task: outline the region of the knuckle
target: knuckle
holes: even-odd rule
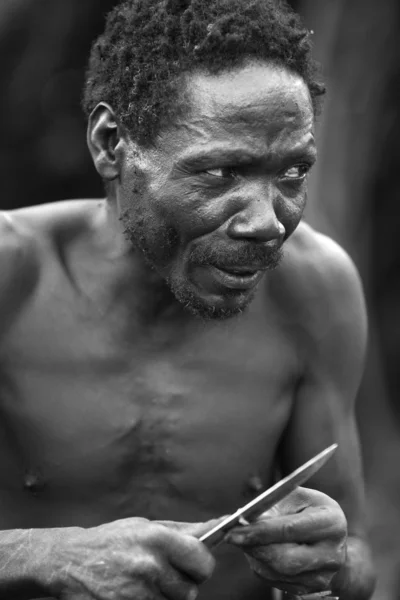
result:
[[[342,538],[347,538],[348,530],[347,521],[344,515],[343,514],[339,517],[338,522],[336,527],[338,535],[338,536]]]
[[[134,570],[135,574],[146,577],[151,576],[153,579],[159,572],[159,566],[158,562],[155,557],[148,555],[143,555],[136,558],[134,562]]]
[[[168,542],[171,535],[173,535],[175,532],[162,525],[155,522],[149,522],[147,529],[147,534],[152,541],[159,543],[164,541]]]
[[[282,530],[284,540],[288,541],[292,540],[295,533],[295,527],[293,521],[289,520],[283,525],[283,532]]]
[[[334,501],[336,506],[335,506],[330,509],[331,517],[335,532],[338,536],[343,537],[347,536],[347,520],[343,511],[338,503]]]
[[[343,530],[347,531],[347,520],[345,515],[339,504],[335,502],[336,506],[332,507],[329,509],[331,517],[335,525],[338,529],[340,528]]]
[[[336,571],[342,566],[344,558],[344,553],[341,549],[337,549],[326,561],[325,568],[329,571]]]
[[[134,533],[135,535],[140,537],[152,530],[151,529],[151,522],[144,518],[140,517],[130,517],[132,518],[122,519],[114,522],[112,525],[117,527],[126,537],[130,537]]]

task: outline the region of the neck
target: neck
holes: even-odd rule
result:
[[[119,218],[119,211],[117,203],[112,198],[104,201],[101,206],[96,225],[96,246],[105,262],[110,265],[108,280],[110,289],[108,304],[113,307],[125,305],[131,314],[133,309],[137,311],[138,319],[147,324],[166,318],[189,316],[170,290],[164,279],[148,264],[142,252],[133,245],[124,234],[124,228]]]

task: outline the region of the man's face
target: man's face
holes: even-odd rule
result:
[[[267,270],[278,266],[283,242],[296,228],[301,218],[306,198],[306,174],[315,160],[315,146],[313,134],[314,119],[308,88],[300,77],[267,63],[252,63],[241,68],[215,76],[194,73],[188,77],[189,111],[159,135],[154,149],[144,151],[139,158],[134,152],[128,152],[124,166],[120,194],[122,217],[127,236],[144,254],[148,262],[167,282],[177,298],[193,312],[209,318],[225,318],[243,311],[253,298],[256,287]]]

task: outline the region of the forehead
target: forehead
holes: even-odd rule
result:
[[[314,115],[308,89],[301,77],[282,68],[266,63],[254,63],[215,75],[200,73],[189,74],[186,80],[186,95],[187,109],[179,119],[160,136],[161,146],[169,146],[168,152],[183,152],[189,148],[199,147],[204,148],[217,142],[239,145],[248,145],[254,148],[277,150],[284,146],[304,144],[313,140]]]

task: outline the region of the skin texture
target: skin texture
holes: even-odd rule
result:
[[[129,238],[139,246],[160,274],[168,280],[178,298],[204,315],[231,316],[247,306],[253,294],[231,289],[229,297],[226,288],[220,289],[202,267],[205,262],[222,266],[246,266],[275,267],[278,261],[277,251],[299,222],[305,203],[305,175],[314,162],[316,153],[313,135],[313,113],[307,88],[299,78],[277,69],[272,69],[267,79],[261,65],[253,64],[242,71],[240,82],[229,72],[217,77],[192,76],[190,91],[190,114],[158,138],[156,150],[142,153],[127,154],[126,178],[117,194]],[[93,121],[110,118],[109,113],[100,110]],[[257,130],[264,125],[264,137],[257,135]],[[138,189],[138,172],[141,182]]]
[[[89,123],[88,142],[98,173],[108,182],[109,198],[101,201],[69,201],[1,215],[0,352],[0,549],[0,596],[32,597],[44,594],[65,598],[126,599],[186,598],[199,590],[201,600],[267,599],[271,585],[293,592],[317,591],[331,586],[344,599],[368,598],[374,583],[365,532],[362,480],[354,410],[366,339],[366,316],[360,282],[350,259],[336,244],[300,222],[307,194],[304,173],[315,157],[312,111],[306,86],[297,76],[267,64],[253,64],[215,78],[197,72],[189,77],[190,112],[160,135],[154,148],[143,152],[116,123],[111,107],[99,104]],[[212,555],[196,538],[215,524],[214,518],[226,515],[270,485],[280,471],[285,474],[333,442],[340,443],[336,455],[309,483],[311,489],[302,488],[251,525],[235,529]],[[256,287],[226,287],[208,264],[271,266],[283,244],[284,253],[278,269],[263,271]],[[189,312],[175,296],[190,304]]]

